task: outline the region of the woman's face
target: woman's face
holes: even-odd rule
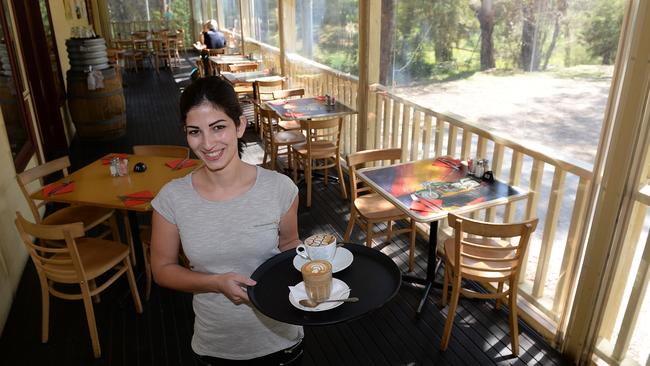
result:
[[[187,114],[185,126],[188,145],[193,151],[205,164],[208,169],[212,171],[219,171],[227,167],[233,159],[239,159],[238,154],[238,146],[237,139],[243,136],[246,124],[241,122],[238,128],[232,119],[224,112],[215,108],[209,103],[203,103],[190,109]]]

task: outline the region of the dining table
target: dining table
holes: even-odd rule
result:
[[[222,72],[222,77],[232,85],[240,84],[244,83],[251,84],[257,81],[274,81],[281,80],[284,78],[273,71],[267,70],[263,70],[259,71],[243,72],[238,73],[226,72]]]
[[[216,70],[218,74],[226,70],[227,65],[239,64],[243,64],[254,63],[259,64],[259,61],[243,55],[227,55],[223,55],[215,56],[209,56],[209,61],[212,66],[212,70]]]
[[[330,325],[354,320],[384,306],[397,294],[401,285],[401,272],[393,260],[382,252],[357,243],[340,243],[333,261],[333,280],[348,286],[349,292],[339,298],[358,297],[358,302],[330,303],[325,308],[302,309],[293,304],[300,299],[293,299],[290,287],[300,285],[302,278],[300,268],[304,260],[297,256],[295,249],[291,249],[273,256],[258,267],[250,277],[257,282],[246,289],[252,305],[263,314],[275,320],[291,324],[307,326],[317,326]],[[348,261],[337,259],[347,256]]]
[[[342,103],[336,100],[331,104],[327,104],[327,98],[324,96],[317,96],[315,97],[308,97],[293,99],[265,101],[264,105],[268,108],[272,109],[282,120],[293,120],[297,121],[301,120],[328,119],[340,117],[357,113],[357,111]]]
[[[506,204],[528,198],[527,190],[493,179],[485,179],[468,174],[467,166],[450,157],[440,157],[384,166],[363,168],[357,171],[359,179],[369,185],[372,189],[394,205],[409,217],[417,222],[430,224],[426,276],[422,278],[409,275],[402,276],[404,281],[424,286],[424,292],[416,313],[421,312],[430,291],[435,282],[435,277],[440,261],[436,254],[438,238],[438,222],[446,218],[449,213],[460,214],[470,213],[482,209]]]
[[[119,210],[124,213],[124,222],[126,240],[131,248],[140,248],[141,244],[138,235],[137,212],[152,212],[151,200],[167,182],[186,175],[200,165],[200,160],[171,158],[169,157],[111,153],[87,165],[52,184],[67,184],[74,183],[74,189],[69,192],[44,196],[43,190],[39,190],[30,195],[33,199],[77,205],[83,205],[103,207]],[[128,174],[124,176],[111,176],[110,169],[110,161],[115,157],[128,160]],[[143,163],[146,168],[143,172],[134,172],[133,167],[138,163]],[[141,261],[141,250],[138,256]]]

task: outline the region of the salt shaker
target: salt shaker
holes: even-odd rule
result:
[[[113,177],[119,176],[119,158],[117,157],[113,157],[115,158],[111,159],[109,168],[110,174]]]
[[[479,178],[484,174],[485,170],[484,164],[484,160],[480,159],[476,164],[476,169],[473,175]]]

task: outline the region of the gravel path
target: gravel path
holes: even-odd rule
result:
[[[488,73],[478,73],[466,79],[461,80],[398,88],[394,91],[424,106],[440,112],[450,111],[463,116],[491,131],[529,145],[539,145],[558,152],[571,160],[579,160],[591,165],[594,161],[603,118],[611,82],[612,67],[590,66],[570,69],[575,76],[561,76],[557,73],[547,72],[541,73],[526,73],[502,76]]]

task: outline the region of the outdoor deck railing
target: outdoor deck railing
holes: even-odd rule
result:
[[[366,144],[368,148],[382,148],[401,147],[403,151],[402,162],[444,155],[450,155],[464,159],[488,158],[496,178],[530,191],[527,203],[512,203],[503,208],[486,209],[472,215],[491,221],[511,222],[539,216],[540,223],[528,251],[521,278],[520,292],[523,298],[520,305],[530,321],[550,340],[556,336],[557,326],[566,320],[564,315],[581,253],[580,242],[593,176],[592,169],[584,164],[573,162],[554,153],[535,148],[528,144],[519,143],[486,130],[456,114],[438,112],[392,93],[379,84],[371,86]],[[356,109],[358,78],[296,55],[289,55],[289,77],[292,87],[305,87],[307,95],[331,94],[342,102]],[[343,156],[356,151],[358,130],[356,115],[347,118],[343,136]],[[267,58],[278,59],[275,49],[258,45],[260,52]],[[266,56],[267,51],[274,56]]]

